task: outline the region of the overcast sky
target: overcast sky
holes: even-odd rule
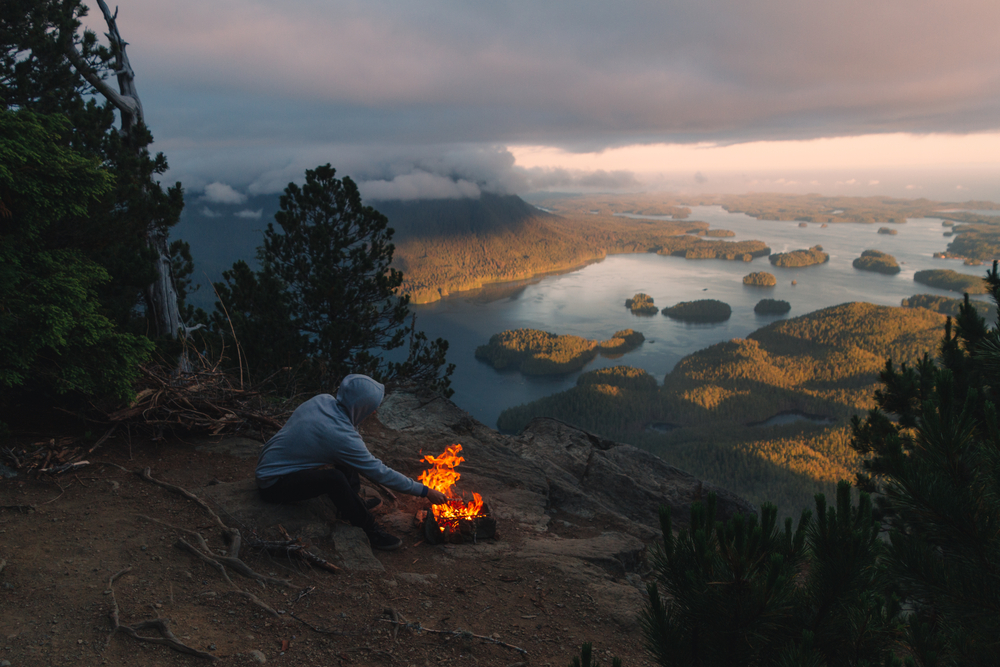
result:
[[[476,196],[483,190],[524,194],[536,190],[817,191],[829,194],[883,194],[953,199],[1000,198],[1000,6],[996,0],[699,0],[632,2],[530,2],[281,0],[120,0],[118,25],[126,41],[150,128],[171,164],[170,181],[181,179],[190,196],[204,193],[205,201],[235,204],[245,195],[279,191],[309,168],[327,162],[359,182],[367,199]],[[101,34],[100,11],[91,12],[86,24]]]

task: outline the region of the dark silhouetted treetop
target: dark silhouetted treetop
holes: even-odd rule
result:
[[[861,256],[853,261],[853,268],[860,270],[876,272],[888,275],[894,275],[900,273],[900,267],[895,258],[891,255],[874,249],[870,249],[862,252]]]
[[[776,277],[772,274],[767,272],[753,272],[743,277],[743,285],[763,287],[774,287],[777,283]]]
[[[625,300],[625,307],[630,309],[633,314],[642,315],[654,315],[660,310],[654,304],[654,299],[650,296],[644,293],[636,293],[633,297]]]
[[[769,255],[769,260],[773,266],[783,268],[795,268],[821,264],[829,261],[829,255],[823,251],[821,246],[817,245],[810,248],[797,250],[786,253],[777,253]]]
[[[958,292],[967,292],[971,294],[984,294],[988,292],[981,278],[947,269],[918,270],[914,275],[914,281],[923,284],[940,289]]]
[[[394,248],[387,218],[362,202],[356,186],[350,178],[336,179],[334,169],[328,164],[307,171],[303,187],[290,182],[280,200],[281,209],[274,217],[281,230],[269,223],[258,256],[262,268],[255,276],[237,262],[219,290],[234,301],[223,305],[245,314],[235,338],[248,344],[251,338],[265,359],[248,361],[261,373],[278,371],[285,363],[310,369],[301,379],[309,378],[314,388],[328,388],[349,373],[366,373],[384,381],[406,377],[447,391],[452,367],[444,368],[447,342],[441,339],[429,343],[409,319],[408,296],[399,292],[403,274],[390,267]],[[404,362],[388,362],[377,354],[396,349],[408,343],[409,353]],[[216,326],[223,335],[228,331],[221,306],[216,315]],[[264,315],[275,327],[263,327],[256,318]]]
[[[875,394],[876,407],[863,419],[854,418],[852,446],[864,459],[864,472],[857,476],[857,485],[866,491],[879,493],[878,508],[889,539],[885,569],[910,613],[906,638],[909,651],[922,665],[994,665],[1000,649],[1000,635],[995,631],[1000,621],[1000,531],[1000,501],[995,490],[1000,486],[1000,438],[996,410],[1000,397],[995,380],[1000,372],[1000,332],[990,328],[966,300],[955,320],[948,318],[936,362],[927,355],[914,364],[887,361],[881,376],[882,386]],[[983,283],[1000,309],[1000,278],[996,262]]]
[[[710,323],[721,322],[729,319],[732,311],[729,305],[718,300],[709,299],[686,302],[680,302],[669,308],[664,308],[662,312],[666,317],[692,323]]]
[[[763,315],[781,315],[789,312],[791,308],[790,303],[784,300],[766,299],[762,299],[754,306],[754,312]]]

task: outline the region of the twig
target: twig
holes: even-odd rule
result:
[[[250,600],[253,603],[274,617],[279,617],[278,612],[270,606],[265,603],[253,594],[247,591],[237,590],[235,593]]]
[[[364,634],[361,632],[352,632],[328,629],[319,627],[309,622],[297,615],[293,612],[289,612],[289,615],[296,620],[302,623],[314,631],[321,634],[327,634],[339,636],[354,636]]]
[[[525,656],[528,652],[524,649],[501,641],[490,637],[479,635],[466,631],[458,629],[451,631],[439,630],[423,627],[418,623],[407,623],[386,619],[378,619],[382,622],[389,623],[419,632],[422,631],[462,638],[473,638],[499,645],[517,651]]]
[[[292,600],[290,604],[294,604],[304,597],[314,592],[316,588],[315,586],[311,586],[302,590],[294,600]]]
[[[63,487],[53,480],[53,481],[60,490],[60,494],[54,498],[39,504],[41,505],[45,505],[53,502],[57,500],[65,493],[65,489]]]

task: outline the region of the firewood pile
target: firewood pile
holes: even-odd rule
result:
[[[143,375],[138,384],[136,397],[131,405],[106,416],[111,424],[132,423],[152,427],[161,432],[167,429],[183,432],[217,436],[221,434],[263,429],[278,430],[290,412],[284,406],[270,407],[258,391],[237,386],[227,374],[214,368],[177,375],[165,373],[162,369],[143,367]]]
[[[217,368],[207,367],[193,372],[180,374],[158,367],[144,367],[136,388],[136,397],[130,405],[92,420],[102,424],[105,432],[94,444],[81,437],[64,437],[32,443],[26,446],[0,448],[0,464],[24,473],[63,473],[87,464],[84,459],[114,434],[137,434],[148,439],[159,440],[168,433],[189,435],[218,436],[249,432],[262,439],[281,428],[291,411],[287,403],[268,400],[260,391],[240,386],[239,382]]]

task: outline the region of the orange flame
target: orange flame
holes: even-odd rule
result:
[[[455,530],[460,520],[474,518],[481,513],[483,505],[482,496],[473,492],[473,500],[467,503],[455,493],[454,485],[460,478],[460,474],[454,469],[465,460],[459,454],[462,450],[462,444],[452,444],[438,457],[427,455],[422,459],[434,466],[420,474],[418,480],[431,488],[441,492],[449,498],[448,502],[431,507],[442,533],[447,528]]]

